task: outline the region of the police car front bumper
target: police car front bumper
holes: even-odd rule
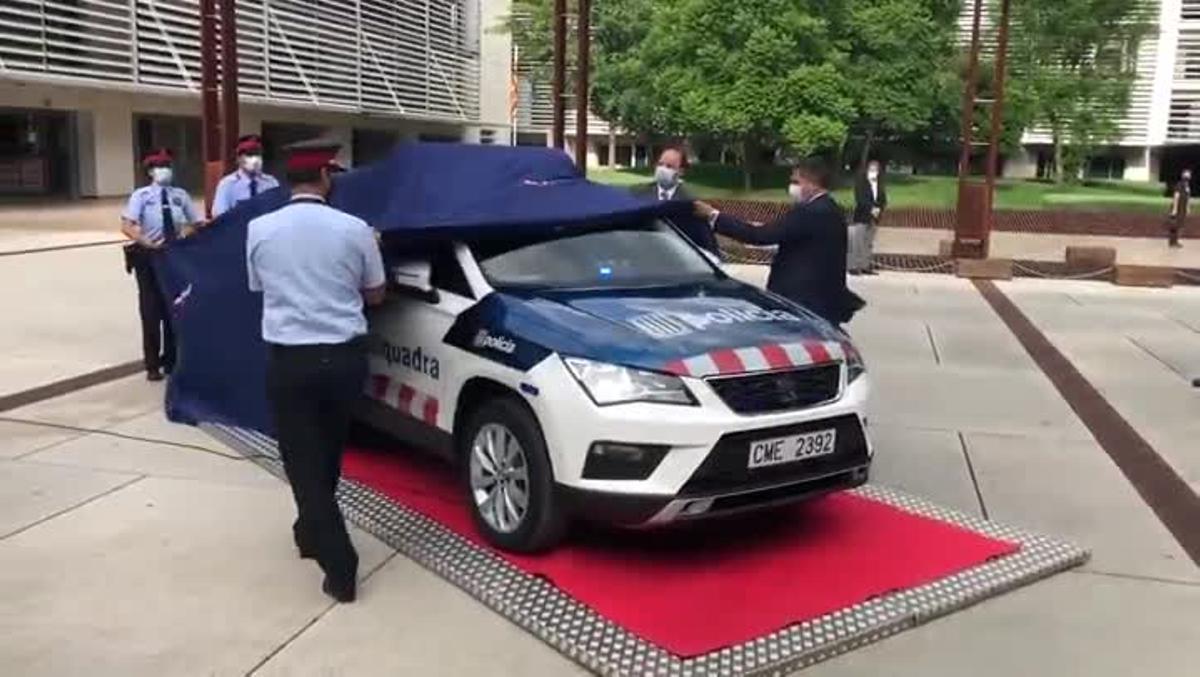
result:
[[[860,486],[866,483],[869,477],[869,463],[860,466],[823,475],[810,476],[803,479],[708,495],[684,496],[658,496],[582,490],[559,485],[559,491],[569,513],[578,518],[597,523],[630,527],[650,527],[694,520],[716,518],[781,506]]]
[[[529,400],[542,424],[560,492],[569,510],[580,519],[629,526],[652,525],[720,516],[797,501],[861,485],[867,481],[872,454],[863,413],[869,389],[866,375],[841,386],[837,399],[810,408],[762,415],[744,415],[733,412],[703,379],[684,379],[699,404],[695,406],[637,403],[603,407],[595,405],[567,373],[556,360],[548,360],[534,370],[541,394]],[[837,447],[832,455],[759,468],[750,467],[750,449],[755,442],[826,430],[837,430]],[[586,467],[597,443],[613,443],[662,449],[653,467],[638,479],[600,479]]]

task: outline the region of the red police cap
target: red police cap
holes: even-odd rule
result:
[[[170,151],[165,148],[158,148],[147,153],[143,158],[143,165],[146,168],[161,167],[171,165],[173,159]]]
[[[245,135],[239,138],[235,150],[236,154],[240,155],[247,154],[260,154],[262,151],[262,143],[261,138],[257,135]]]
[[[336,161],[336,157],[341,147],[340,143],[322,140],[313,140],[290,145],[286,149],[289,153],[286,164],[287,171],[292,172],[312,171],[327,168],[340,172],[342,168]]]

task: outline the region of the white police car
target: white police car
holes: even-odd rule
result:
[[[863,412],[869,386],[860,357],[844,334],[796,305],[730,277],[666,223],[651,220],[641,224],[562,230],[527,237],[441,242],[410,250],[392,268],[394,285],[387,303],[372,313],[369,397],[361,415],[367,423],[419,444],[439,449],[462,465],[463,485],[479,528],[493,545],[520,552],[553,547],[574,518],[631,526],[664,524],[758,509],[864,484],[872,457]]]

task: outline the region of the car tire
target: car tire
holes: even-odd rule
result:
[[[566,520],[556,488],[543,434],[535,416],[524,403],[514,398],[506,397],[487,401],[471,412],[458,440],[464,489],[475,524],[487,541],[500,549],[522,553],[534,553],[551,549],[561,541],[566,531]],[[514,508],[520,506],[520,496],[526,498],[518,520],[514,520]],[[489,438],[493,444],[489,453]]]

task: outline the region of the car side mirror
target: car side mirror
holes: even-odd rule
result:
[[[422,293],[427,293],[433,290],[431,281],[432,277],[432,268],[430,262],[423,260],[408,260],[400,262],[392,267],[392,279],[395,285],[402,288]]]

